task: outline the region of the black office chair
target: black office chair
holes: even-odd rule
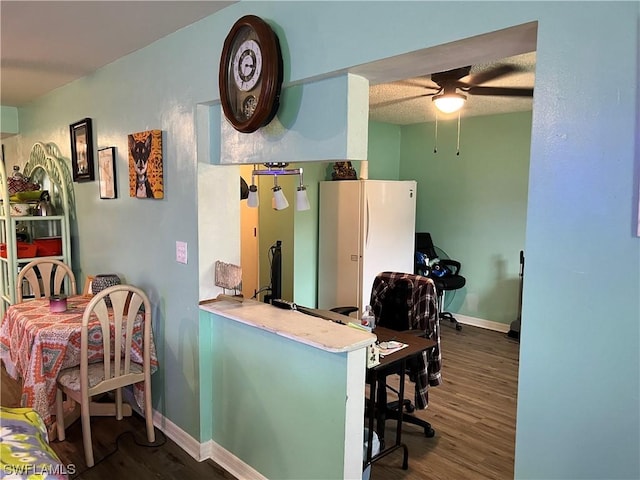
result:
[[[456,260],[441,258],[437,252],[431,237],[430,233],[416,233],[415,238],[415,251],[416,249],[414,272],[415,274],[427,276],[433,280],[435,284],[439,299],[439,307],[438,309],[441,320],[448,320],[455,325],[456,330],[460,331],[463,327],[451,313],[444,310],[445,292],[458,290],[466,285],[466,278],[460,275],[461,263]]]

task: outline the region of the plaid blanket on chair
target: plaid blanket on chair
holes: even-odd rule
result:
[[[442,360],[440,346],[440,328],[438,318],[438,308],[437,295],[434,283],[431,279],[423,276],[404,273],[390,272],[381,272],[374,280],[371,296],[371,304],[376,320],[376,324],[396,330],[420,330],[425,332],[424,336],[436,342],[436,346],[408,363],[409,377],[415,384],[415,406],[419,409],[425,409],[428,405],[428,390],[430,386],[438,386],[442,383],[441,372]]]

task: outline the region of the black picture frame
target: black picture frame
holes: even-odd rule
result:
[[[115,147],[107,147],[98,150],[98,169],[99,185],[100,199],[113,199],[117,198],[116,174],[115,169],[115,164],[116,156]]]
[[[73,182],[93,181],[95,179],[94,172],[94,164],[92,123],[90,118],[85,118],[70,125],[71,149],[71,155],[73,174]]]

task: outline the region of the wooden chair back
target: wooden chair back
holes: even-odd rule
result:
[[[47,297],[63,293],[69,295],[75,295],[77,291],[75,276],[71,268],[66,264],[60,260],[49,258],[42,258],[33,260],[22,268],[17,278],[16,285],[16,300],[18,304],[24,300],[22,286],[26,278],[35,298]],[[69,285],[65,286],[65,279],[68,279]]]
[[[141,289],[127,284],[106,288],[93,297],[84,312],[81,339],[81,356],[80,371],[82,386],[91,392],[89,396],[150,379],[151,306],[149,299]],[[89,357],[92,346],[89,336],[89,324],[95,315],[98,319],[102,333],[103,369],[103,386],[96,385],[90,388],[88,381]],[[139,312],[144,315],[142,341],[134,345],[134,323]],[[142,352],[143,364],[137,364],[141,369],[135,367],[136,363],[131,358],[133,347]],[[108,307],[107,296],[112,304]]]
[[[122,388],[140,382],[144,382],[144,412],[149,442],[155,442],[155,436],[152,417],[151,386],[151,304],[143,290],[131,285],[121,284],[104,289],[92,297],[83,314],[81,336],[81,357],[79,367],[63,370],[58,378],[58,388],[56,400],[57,417],[64,418],[62,393],[80,403],[84,446],[87,466],[94,466],[90,419],[91,411],[90,407],[92,397],[111,391],[115,391],[115,415],[118,420],[123,419]],[[143,315],[142,335],[134,335],[134,326],[137,315]],[[95,330],[89,323],[95,324],[97,318],[102,335],[102,344],[94,342]],[[65,436],[64,420],[57,422],[58,439],[64,440]],[[135,349],[138,359],[142,357],[142,364],[131,357]],[[97,361],[95,352],[102,352]]]

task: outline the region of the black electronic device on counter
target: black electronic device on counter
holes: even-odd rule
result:
[[[273,299],[271,300],[271,304],[276,307],[283,309],[292,310],[297,310],[297,305],[293,302],[281,299],[277,298],[279,299]]]
[[[282,242],[278,239],[275,244],[271,246],[269,250],[271,270],[270,273],[270,293],[264,296],[264,303],[272,303],[272,299],[280,299],[282,294],[282,255],[281,248]]]

